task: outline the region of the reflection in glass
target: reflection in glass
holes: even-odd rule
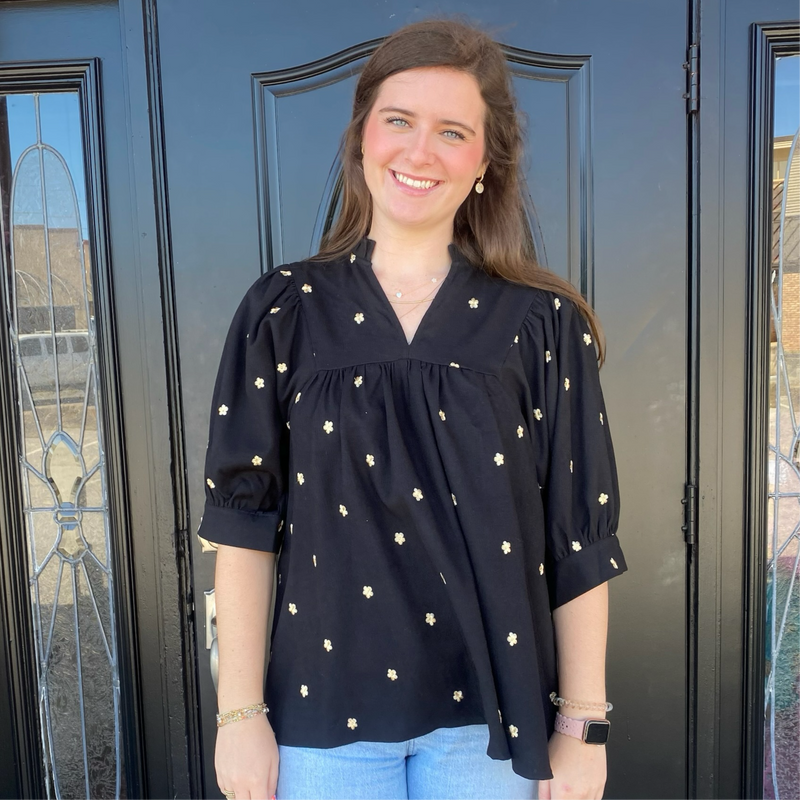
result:
[[[49,798],[108,798],[125,796],[120,731],[120,693],[114,605],[113,556],[110,548],[107,479],[97,381],[98,371],[93,294],[87,233],[79,99],[76,92],[9,94],[1,98],[3,150],[11,155],[8,163],[0,163],[10,194],[3,198],[2,221],[4,248],[6,317],[10,324],[18,405],[19,459],[29,557],[29,582],[37,660],[41,738]]]
[[[798,145],[800,114],[797,98],[800,91],[800,55],[776,58],[772,188],[772,223],[770,386],[768,465],[768,504],[766,610],[766,654],[764,798],[800,798],[800,569],[800,352],[800,149]]]

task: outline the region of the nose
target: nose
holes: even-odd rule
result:
[[[418,166],[426,166],[432,163],[434,159],[433,143],[431,139],[433,134],[419,127],[407,141],[406,157],[409,163]]]

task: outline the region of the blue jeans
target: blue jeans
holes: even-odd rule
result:
[[[286,746],[279,745],[279,772],[276,800],[535,800],[538,796],[538,782],[521,777],[512,771],[510,760],[493,760],[486,754],[489,738],[488,725],[481,724],[449,728],[440,728],[425,735],[401,742],[357,742],[329,749]]]

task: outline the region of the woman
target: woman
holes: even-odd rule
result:
[[[627,569],[615,533],[619,516],[615,462],[598,376],[599,332],[591,311],[571,285],[536,265],[525,223],[519,174],[522,140],[507,68],[500,48],[484,34],[460,22],[432,21],[407,26],[389,37],[372,56],[360,77],[343,148],[344,188],[341,214],[317,257],[268,272],[250,288],[233,320],[217,377],[206,467],[207,501],[200,534],[217,544],[216,589],[220,663],[216,779],[227,797],[334,798],[600,798],[605,784],[607,580]],[[280,551],[267,686],[262,679],[274,561]]]

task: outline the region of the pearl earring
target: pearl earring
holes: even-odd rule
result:
[[[484,190],[483,180],[485,172],[478,180],[475,186],[475,190],[477,194],[482,194]]]

